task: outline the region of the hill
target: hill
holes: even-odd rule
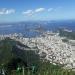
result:
[[[69,70],[63,69],[63,65],[57,64],[51,64],[49,61],[40,59],[40,56],[34,51],[28,50],[24,50],[17,47],[17,45],[22,46],[20,47],[25,47],[26,49],[30,49],[29,47],[24,45],[17,41],[12,40],[8,38],[7,38],[4,40],[0,41],[0,75],[4,75],[2,74],[4,71],[5,75],[75,75],[75,72],[71,70]]]

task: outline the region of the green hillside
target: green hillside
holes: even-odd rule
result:
[[[0,75],[2,75],[2,70],[4,71],[5,75],[75,75],[75,72],[71,70],[66,70],[62,68],[64,66],[62,65],[58,65],[60,64],[54,65],[49,62],[50,61],[44,60],[46,61],[41,60],[39,55],[34,51],[28,50],[23,50],[19,49],[16,45],[18,45],[31,49],[28,47],[23,45],[19,42],[12,40],[8,38],[7,39],[0,41]]]

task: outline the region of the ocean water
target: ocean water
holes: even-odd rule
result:
[[[18,23],[2,23],[2,24],[0,24],[0,34],[13,34],[13,33],[22,33],[23,35],[27,37],[33,37],[39,35],[42,31],[55,31],[55,32],[58,31],[59,28],[66,28],[75,31],[75,21],[38,21],[38,22],[18,22]],[[38,30],[38,31],[35,30]],[[39,30],[39,29],[41,29]],[[39,32],[38,32],[39,31]]]

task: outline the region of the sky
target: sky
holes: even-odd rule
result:
[[[75,0],[0,0],[0,22],[9,22],[24,21],[28,21],[43,20],[62,20],[71,19],[75,19]]]

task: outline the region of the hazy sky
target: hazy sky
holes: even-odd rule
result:
[[[75,19],[75,0],[0,0],[0,22],[3,22],[10,21],[8,22],[13,21],[11,22],[15,21],[19,21],[30,20],[56,20],[71,19]]]

